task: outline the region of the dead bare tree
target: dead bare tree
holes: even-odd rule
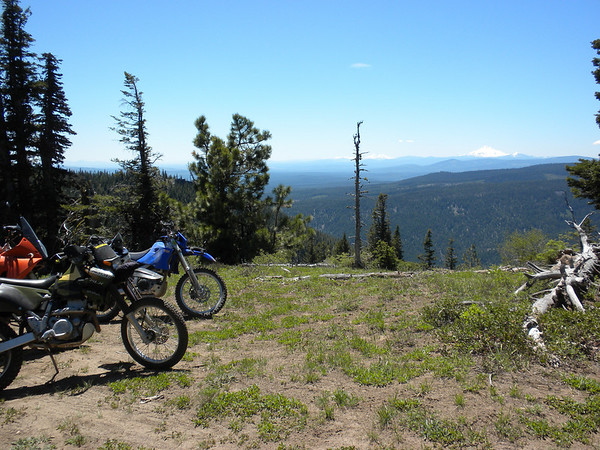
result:
[[[364,153],[360,153],[360,126],[363,122],[361,121],[357,123],[357,132],[354,136],[355,156],[354,160],[355,162],[355,190],[354,194],[355,200],[355,204],[353,208],[355,212],[355,254],[354,263],[356,267],[363,267],[363,264],[361,260],[361,227],[362,225],[360,215],[360,199],[367,191],[362,190],[362,183],[363,179],[361,176],[361,172],[365,170],[361,161]]]
[[[582,227],[583,223],[592,214],[590,213],[579,223],[572,221],[565,221],[578,232],[581,244],[581,252],[575,253],[569,249],[564,250],[556,265],[548,270],[543,270],[534,265],[529,265],[536,272],[532,274],[527,274],[528,281],[516,290],[515,295],[532,286],[535,282],[543,280],[553,280],[554,287],[532,295],[534,301],[530,313],[525,320],[523,326],[528,336],[533,342],[535,350],[545,350],[545,346],[539,326],[539,318],[553,307],[563,307],[583,312],[586,311],[580,299],[594,282],[595,277],[600,274],[600,245],[592,243]]]

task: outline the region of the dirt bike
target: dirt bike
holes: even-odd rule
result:
[[[64,253],[55,256],[57,264],[68,264],[68,269],[61,275],[52,275],[45,279],[27,280],[0,278],[0,390],[8,386],[18,374],[22,364],[24,346],[48,350],[56,372],[50,381],[58,375],[58,368],[52,354],[53,350],[77,347],[101,330],[95,312],[106,307],[105,302],[114,301],[124,316],[121,326],[121,335],[125,349],[135,361],[152,370],[161,370],[170,368],[179,362],[187,349],[188,333],[185,322],[180,312],[172,306],[158,298],[142,297],[132,283],[130,277],[135,274],[139,264],[131,262],[117,266],[113,265],[116,255],[109,246],[83,247],[71,245],[65,248]]]
[[[162,297],[167,293],[169,275],[179,274],[179,263],[183,268],[184,272],[178,281],[175,288],[175,300],[185,315],[196,318],[209,318],[221,310],[226,302],[227,290],[225,283],[215,271],[204,267],[192,268],[185,256],[198,256],[212,262],[216,262],[215,258],[201,248],[193,247],[188,247],[187,240],[183,234],[167,226],[165,230],[166,234],[158,239],[151,248],[140,252],[130,252],[124,247],[120,233],[110,241],[111,248],[124,259],[128,258],[138,262],[145,268],[162,275],[161,280],[153,280],[132,275],[132,282],[142,295]],[[99,321],[108,322],[118,314],[117,308],[112,308],[99,314]]]
[[[3,226],[2,230],[4,238],[0,253],[0,277],[23,279],[29,277],[33,277],[32,271],[48,256],[46,249],[37,236],[25,218],[20,216],[18,225]]]

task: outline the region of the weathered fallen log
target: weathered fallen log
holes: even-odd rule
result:
[[[516,294],[530,287],[536,282],[542,280],[556,280],[555,287],[541,292],[542,296],[535,299],[530,312],[524,322],[523,327],[537,350],[545,350],[545,346],[539,326],[539,318],[551,308],[560,306],[578,311],[585,312],[585,309],[581,301],[581,297],[593,283],[595,278],[600,272],[600,246],[590,242],[588,237],[582,227],[583,222],[588,218],[590,213],[578,224],[571,220],[566,222],[578,232],[581,244],[581,252],[575,254],[570,249],[563,252],[556,266],[550,269],[532,274],[527,274],[529,280],[514,292]]]

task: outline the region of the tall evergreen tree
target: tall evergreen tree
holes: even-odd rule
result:
[[[389,220],[386,209],[387,194],[380,193],[372,213],[372,223],[367,238],[370,252],[376,248],[379,241],[382,241],[391,246],[391,232]]]
[[[472,244],[463,255],[463,261],[465,266],[469,268],[475,268],[481,266],[481,262],[478,256],[476,249],[475,244]]]
[[[64,160],[64,152],[71,144],[68,136],[75,134],[67,119],[72,115],[62,87],[61,76],[58,71],[60,61],[50,53],[46,53],[42,55],[44,60],[40,98],[39,132],[38,149],[40,168],[39,194],[35,197],[38,201],[38,210],[46,226],[47,232],[43,238],[47,247],[54,249],[56,236],[59,226],[61,216],[59,212],[65,177],[65,171],[59,167]]]
[[[20,6],[18,0],[3,0],[3,9],[0,43],[0,67],[2,76],[0,90],[3,117],[0,124],[3,128],[0,132],[0,145],[7,145],[0,152],[0,161],[3,165],[0,169],[4,176],[12,178],[5,182],[6,200],[12,202],[20,213],[30,217],[33,210],[30,201],[32,197],[31,182],[33,171],[32,159],[35,155],[34,142],[36,131],[34,120],[34,101],[37,95],[37,76],[34,55],[29,49],[34,40],[24,28],[30,15],[29,9],[23,10]]]
[[[436,259],[435,257],[435,253],[432,240],[432,234],[431,229],[428,229],[423,243],[424,253],[418,256],[419,258],[427,269],[434,268]]]
[[[333,254],[335,255],[350,254],[351,248],[345,232],[344,231],[342,239],[336,242],[336,243],[333,250]]]
[[[400,231],[399,226],[396,226],[394,233],[392,237],[391,245],[395,251],[396,252],[396,256],[398,260],[403,260],[403,246],[400,234]]]
[[[127,215],[128,219],[131,243],[135,246],[147,247],[151,244],[159,231],[160,217],[158,209],[158,190],[156,184],[159,173],[154,164],[162,156],[154,153],[148,143],[148,135],[146,127],[145,106],[143,99],[143,94],[138,88],[139,79],[133,75],[125,72],[124,90],[121,91],[124,97],[122,102],[126,108],[119,116],[112,116],[116,123],[114,129],[121,136],[120,140],[135,156],[129,160],[117,160],[126,173],[133,176],[134,182],[126,208],[122,213]]]
[[[264,203],[262,197],[269,178],[267,161],[271,154],[271,148],[266,142],[272,137],[268,131],[261,131],[248,119],[238,114],[233,114],[230,132],[226,141],[211,134],[205,116],[199,117],[195,123],[197,134],[193,143],[200,151],[193,153],[194,161],[189,166],[196,190],[196,199],[195,206],[202,236],[207,242],[212,252],[216,253],[222,261],[232,263],[251,260],[257,253],[261,246],[258,230],[264,227]]]
[[[589,203],[594,205],[596,209],[600,209],[600,160],[596,159],[580,159],[578,163],[565,167],[571,176],[567,177],[567,182],[575,196],[590,199]],[[592,62],[595,69],[592,73],[597,84],[600,84],[600,38],[592,42],[592,48],[595,49],[598,56],[593,58]],[[600,128],[600,110],[595,116],[596,122]],[[600,92],[596,90],[595,95],[596,99],[600,100]]]
[[[267,197],[267,204],[273,208],[273,226],[271,232],[271,245],[274,251],[276,244],[277,234],[280,223],[282,209],[291,207],[293,203],[292,199],[288,198],[291,193],[291,186],[285,186],[282,183],[273,189],[274,198]]]
[[[445,256],[445,267],[451,270],[453,270],[456,268],[457,260],[454,247],[454,240],[451,238],[449,241]]]

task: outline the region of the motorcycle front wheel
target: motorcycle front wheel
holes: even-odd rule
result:
[[[121,332],[124,346],[133,359],[145,367],[154,370],[162,370],[170,368],[179,362],[186,352],[188,341],[188,333],[186,325],[181,313],[172,306],[160,299],[151,297],[146,297],[136,301],[129,307],[121,324]],[[134,320],[141,326],[141,331],[128,319],[133,316]]]
[[[199,289],[196,289],[187,273],[184,273],[176,285],[175,295],[177,303],[183,312],[191,317],[200,318],[209,318],[221,310],[225,303],[227,296],[227,289],[222,279],[213,270],[205,268],[197,268],[192,270],[198,282]]]
[[[0,390],[2,390],[12,383],[18,374],[22,365],[23,357],[23,351],[22,347],[18,347],[11,350],[9,350],[0,354]],[[18,336],[10,326],[3,322],[0,322],[0,342],[4,342],[15,338]]]

